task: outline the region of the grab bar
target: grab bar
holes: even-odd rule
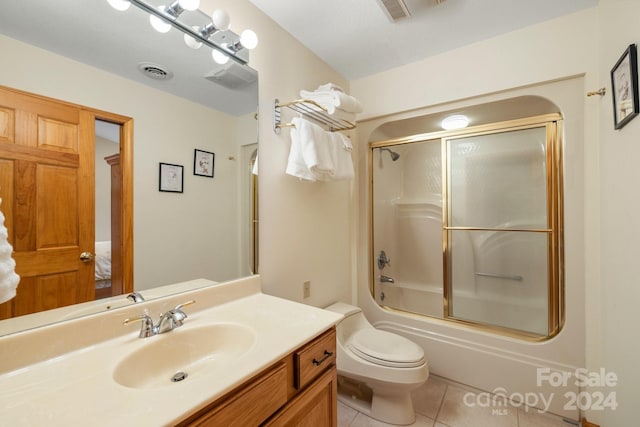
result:
[[[476,272],[475,275],[479,276],[495,278],[508,280],[519,281],[523,281],[523,276],[519,275],[504,275],[498,274],[484,273]]]

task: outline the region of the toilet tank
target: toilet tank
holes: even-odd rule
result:
[[[346,317],[337,324],[336,330],[338,342],[344,342],[355,332],[364,328],[374,328],[367,320],[359,307],[350,305],[345,303],[338,302],[327,307],[324,309],[342,314]]]

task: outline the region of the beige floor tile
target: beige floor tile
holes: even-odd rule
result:
[[[349,427],[397,427],[397,426],[390,424],[385,423],[371,418],[361,413],[359,413],[353,422]],[[408,427],[434,427],[434,421],[427,417],[423,416],[419,414],[416,414],[416,421]]]
[[[338,427],[349,427],[358,414],[359,412],[349,407],[338,401],[337,407],[338,423]]]
[[[488,407],[484,405],[487,400],[482,400],[483,395],[476,394],[455,386],[449,385],[445,394],[442,406],[438,415],[437,421],[445,424],[450,427],[518,427],[517,407],[505,406]],[[464,397],[469,394],[466,399]]]
[[[527,411],[522,409],[518,409],[518,413],[519,427],[570,427],[574,425],[566,423],[560,417],[550,414],[540,413],[535,409],[530,409]]]
[[[425,383],[425,384],[411,393],[415,411],[418,413],[433,419],[436,419],[440,407],[448,385],[444,382],[434,377],[430,377]]]

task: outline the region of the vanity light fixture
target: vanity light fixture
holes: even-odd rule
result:
[[[131,3],[127,0],[107,0],[110,5],[115,9],[119,11],[125,11],[130,7]]]
[[[211,48],[213,60],[219,64],[225,64],[230,58],[242,65],[248,63],[247,54],[243,56],[239,55],[240,51],[244,49],[250,50],[256,47],[258,43],[257,35],[251,30],[244,30],[240,36],[230,30],[230,17],[224,10],[215,10],[212,15],[211,21],[201,26],[188,26],[179,21],[179,17],[186,11],[196,11],[200,4],[200,0],[175,0],[168,6],[154,6],[142,0],[106,0],[115,9],[121,11],[127,10],[131,4],[148,13],[151,25],[158,32],[165,33],[175,28],[184,34],[184,41],[187,46],[193,49],[198,49],[204,44]],[[227,43],[220,43],[210,39],[214,34],[221,31],[227,32],[226,36],[232,40]]]
[[[200,4],[200,0],[176,0],[169,6],[158,6],[157,8],[160,12],[165,14],[173,19],[176,19],[186,10],[192,11],[197,10]],[[162,20],[156,16],[152,15],[150,17],[150,23],[155,30],[161,33],[167,33],[172,27],[172,25]]]
[[[442,120],[441,126],[444,130],[448,130],[461,129],[467,127],[469,123],[469,119],[463,115],[451,115]]]
[[[229,49],[233,52],[236,52],[243,48],[251,50],[257,46],[258,42],[257,35],[252,30],[248,29],[242,32],[239,40],[232,44],[227,47]]]

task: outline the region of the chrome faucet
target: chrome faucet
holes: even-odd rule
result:
[[[195,303],[195,300],[192,300],[185,303],[178,305],[174,309],[162,314],[157,326],[158,330],[157,333],[159,334],[171,331],[172,330],[183,325],[184,320],[188,316],[182,311],[182,307]]]
[[[149,315],[145,314],[131,318],[127,318],[122,323],[126,325],[141,320],[142,324],[139,336],[141,339],[168,332],[183,325],[184,320],[188,317],[182,310],[183,307],[195,303],[195,300],[191,300],[177,306],[173,309],[165,313],[161,314],[160,319],[156,326]]]
[[[395,282],[393,278],[384,275],[380,275],[379,278],[380,282],[383,283],[393,283]]]
[[[135,292],[128,294],[126,298],[134,302],[135,303],[144,302],[145,300],[143,296],[139,293],[138,292]]]

